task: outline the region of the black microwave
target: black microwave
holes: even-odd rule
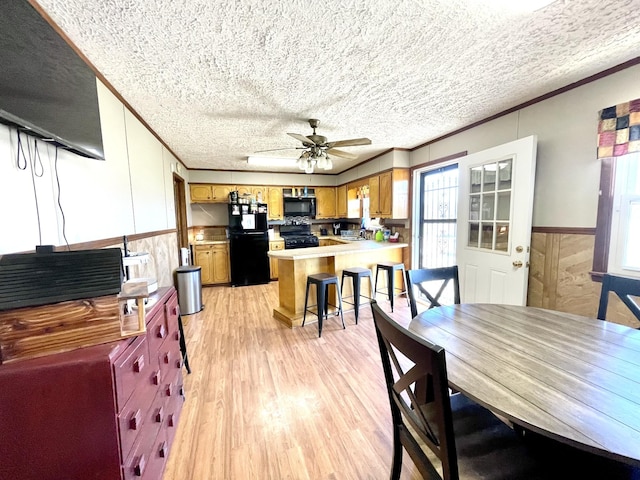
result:
[[[308,197],[284,197],[284,216],[307,216],[313,219],[316,215],[316,199]]]

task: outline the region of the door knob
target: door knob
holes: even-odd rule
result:
[[[512,265],[517,268],[521,268],[523,266],[523,262],[518,260],[519,261],[513,261]]]

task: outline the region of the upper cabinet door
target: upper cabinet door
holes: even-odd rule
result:
[[[323,219],[336,218],[336,189],[333,187],[315,187],[316,203],[316,218]]]

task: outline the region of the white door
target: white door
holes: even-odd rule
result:
[[[460,278],[462,302],[498,303],[520,305],[526,305],[529,265],[532,213],[535,173],[537,137],[532,136],[475,153],[459,159],[459,194],[457,224],[457,245],[456,254]]]

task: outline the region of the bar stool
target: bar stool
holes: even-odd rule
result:
[[[343,302],[354,306],[355,320],[356,326],[358,322],[360,299],[361,296],[360,289],[362,279],[367,278],[369,279],[369,297],[364,297],[371,300],[373,296],[373,286],[371,269],[359,267],[353,267],[351,268],[347,268],[342,271],[341,283],[340,287],[342,291],[344,291],[343,287],[345,276],[352,278],[353,295],[349,295],[342,298]],[[347,301],[347,299],[352,298],[354,302]]]
[[[388,295],[391,307],[391,312],[393,312],[394,304],[394,296],[403,294],[407,295],[406,285],[405,268],[403,263],[389,262],[381,262],[377,264],[374,292],[374,299],[376,293],[383,293]],[[381,270],[387,272],[387,291],[382,290],[378,290],[378,277]],[[399,270],[402,272],[403,289],[396,288],[395,283],[395,272]]]
[[[308,274],[306,286],[305,303],[302,327],[305,325],[307,311],[316,315],[318,319],[318,325],[319,337],[321,337],[323,323],[323,319],[328,317],[328,288],[330,284],[334,284],[336,289],[339,305],[330,305],[337,308],[341,318],[343,329],[346,328],[344,321],[341,295],[341,291],[337,276],[329,273]],[[308,306],[308,299],[310,287],[312,284],[316,286],[316,304]],[[311,310],[312,307],[316,307],[316,311]]]

